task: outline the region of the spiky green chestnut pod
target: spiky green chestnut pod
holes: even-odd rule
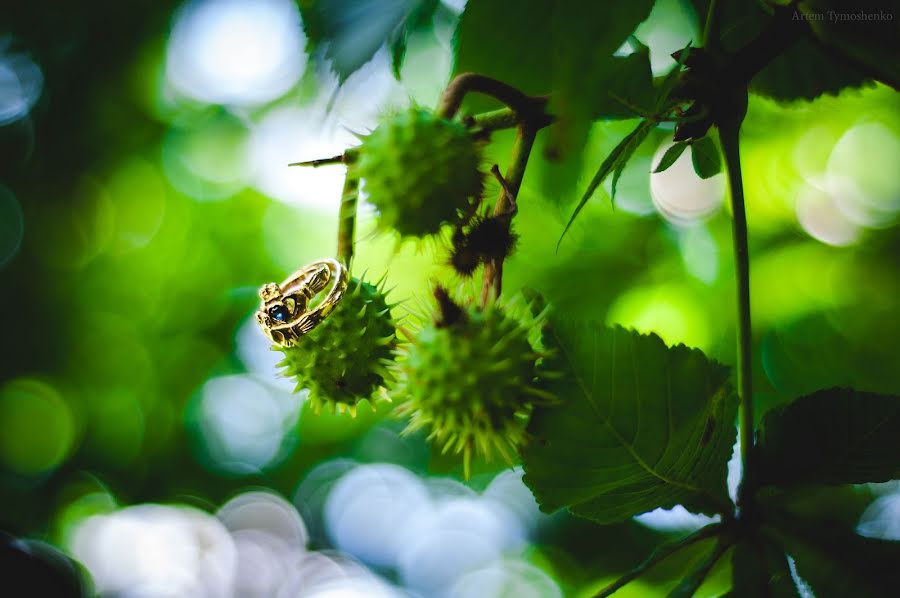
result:
[[[300,338],[294,346],[276,348],[284,353],[284,358],[279,364],[283,376],[296,380],[296,390],[308,389],[310,405],[316,414],[325,406],[337,413],[348,412],[355,416],[357,404],[364,399],[370,398],[376,390],[392,381],[393,374],[390,368],[397,345],[396,326],[382,288],[352,277],[344,296],[332,313],[314,329]]]
[[[463,124],[444,119],[429,111],[415,107],[384,120],[363,142],[359,150],[359,173],[364,181],[369,200],[378,210],[380,227],[396,229],[401,235],[421,237],[438,232],[444,223],[455,222],[481,192],[483,181],[482,173],[478,170],[481,159],[480,147]]]
[[[402,349],[397,365],[399,383],[393,394],[398,403],[398,413],[410,417],[406,432],[426,429],[430,440],[445,451],[452,451],[463,454],[465,476],[469,475],[471,459],[474,454],[490,459],[495,451],[508,461],[524,440],[528,414],[536,403],[551,400],[548,394],[535,385],[535,368],[538,355],[529,342],[529,331],[514,319],[507,316],[501,307],[492,305],[483,310],[473,308],[447,309],[442,305],[443,316],[438,322],[425,326],[411,342]],[[438,296],[439,304],[446,303],[447,297]]]

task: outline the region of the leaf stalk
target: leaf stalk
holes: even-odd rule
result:
[[[722,530],[722,524],[713,523],[693,533],[678,541],[660,546],[643,562],[608,586],[598,592],[592,598],[606,598],[632,581],[666,558],[687,547],[701,541],[718,535]]]
[[[750,273],[747,226],[739,148],[739,137],[740,119],[732,122],[721,123],[719,129],[721,146],[725,158],[733,216],[733,249],[736,273],[738,339],[737,356],[738,389],[740,400],[740,451],[743,473],[738,502],[740,506],[749,492],[748,476],[752,470],[751,463],[754,441],[754,420],[752,378],[752,337],[750,295]]]

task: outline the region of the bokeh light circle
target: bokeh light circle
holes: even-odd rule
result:
[[[859,225],[870,227],[886,226],[894,221],[900,209],[900,178],[896,168],[900,161],[900,135],[883,124],[876,122],[861,122],[844,133],[834,146],[828,160],[827,168],[828,186],[835,200],[836,205],[848,219]]]
[[[179,92],[190,98],[211,104],[242,105],[260,105],[280,97],[294,86],[306,68],[306,40],[298,7],[292,0],[257,0],[250,2],[238,0],[195,0],[188,3],[176,14],[167,52],[166,73],[169,83]]]
[[[366,563],[378,566],[394,566],[406,542],[406,536],[412,528],[410,522],[416,512],[430,504],[428,494],[421,480],[404,468],[388,464],[376,464],[357,467],[344,475],[332,488],[325,507],[325,519],[327,531],[335,546],[355,556]]]
[[[839,247],[851,245],[857,241],[861,233],[860,227],[850,220],[840,208],[832,193],[824,185],[827,181],[815,180],[805,185],[800,191],[797,197],[796,206],[797,219],[803,229],[812,237],[826,244]],[[824,184],[819,187],[816,183]]]
[[[255,176],[255,186],[261,191],[274,199],[293,205],[301,205],[337,211],[345,178],[346,168],[337,164],[320,168],[298,167],[289,167],[288,163],[340,155],[347,148],[358,144],[356,138],[346,130],[338,128],[335,120],[316,109],[280,108],[267,113],[255,128],[250,144],[250,158]]]
[[[26,117],[42,93],[44,78],[41,70],[27,55],[14,53],[6,54],[6,48],[11,41],[9,37],[4,38],[0,37],[0,126],[6,125]]]
[[[227,596],[233,584],[236,556],[234,544],[227,530],[215,517],[191,507],[144,504],[126,508],[106,515],[95,515],[83,521],[74,532],[70,546],[71,553],[90,570],[99,595],[144,596]]]
[[[691,155],[692,148],[688,148],[668,169],[662,172],[650,174],[650,188],[653,202],[660,214],[672,224],[685,226],[704,220],[718,209],[723,200],[725,188],[724,175],[719,174],[707,179],[702,179],[694,172]],[[664,144],[657,151],[651,163],[657,165],[671,144]]]
[[[75,440],[76,422],[70,407],[57,390],[47,383],[36,379],[20,378],[8,382],[0,388],[0,462],[10,471],[24,475],[42,474],[60,465],[69,454]]]
[[[234,116],[223,112],[200,120],[188,126],[171,129],[164,140],[162,148],[162,162],[167,178],[175,188],[189,196],[201,200],[213,200],[227,198],[241,190],[249,180],[251,175],[247,149],[250,132],[246,123]]]
[[[213,462],[214,467],[237,473],[243,473],[272,465],[282,457],[289,432],[294,428],[298,419],[302,402],[298,397],[268,386],[249,375],[229,375],[210,379],[204,385],[200,394],[199,416],[204,448]]]

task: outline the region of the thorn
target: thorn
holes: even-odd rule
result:
[[[491,169],[491,174],[493,174],[501,186],[503,190],[510,207],[508,209],[504,214],[511,216],[515,215],[518,209],[515,195],[511,190],[501,173],[497,164],[494,164]]]
[[[290,163],[287,165],[291,167],[298,166],[304,166],[317,168],[321,166],[335,164],[340,164],[345,163],[345,154],[341,154],[341,155],[325,158]]]
[[[388,346],[394,343],[397,336],[393,333],[389,335],[381,338],[376,341],[376,345],[381,346]]]

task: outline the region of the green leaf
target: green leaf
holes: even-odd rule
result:
[[[593,119],[625,119],[646,116],[652,112],[656,95],[654,87],[648,49],[644,46],[626,57],[612,57],[609,61],[607,68],[600,71],[592,81],[589,103],[590,114]]]
[[[834,94],[848,87],[858,87],[869,79],[857,66],[840,59],[806,37],[805,24],[798,19],[796,25],[797,40],[761,70],[750,82],[750,91],[779,101],[810,100],[824,93]],[[746,45],[760,34],[771,17],[762,10],[760,2],[723,2],[719,1],[721,42],[725,50],[733,52]],[[695,7],[701,29],[707,14],[709,0],[691,0]]]
[[[622,64],[613,55],[626,41],[640,23],[648,17],[654,0],[631,0],[627,2],[597,2],[593,0],[568,0],[560,3],[551,3],[555,8],[551,15],[553,68],[553,95],[548,109],[559,117],[557,123],[549,130],[551,154],[561,156],[582,152],[596,110],[595,101],[609,98],[607,86],[622,75],[618,71]],[[615,111],[614,113],[635,116],[631,111]],[[639,56],[635,61],[639,69],[644,65]],[[628,94],[627,89],[619,89],[616,84],[616,91]]]
[[[766,539],[749,537],[735,547],[732,556],[732,588],[729,594],[732,598],[757,598],[761,597],[782,598],[800,598],[791,575],[790,568],[783,550]]]
[[[824,50],[811,39],[803,38],[794,43],[759,72],[751,81],[750,91],[782,102],[797,100],[811,100],[823,94],[836,94],[846,88],[855,88],[870,82],[869,78],[855,67],[828,55]]]
[[[744,46],[756,37],[762,29],[768,15],[760,8],[760,2],[753,0],[746,2],[737,2],[717,0],[719,15],[719,42],[724,50],[732,52]],[[710,0],[691,0],[696,12],[698,23],[698,30],[702,31],[708,14]]]
[[[722,170],[721,161],[717,145],[713,139],[708,136],[691,142],[692,158],[692,162],[694,170],[701,179],[707,179],[718,174]]]
[[[900,63],[897,59],[900,54],[900,0],[804,0],[799,3],[799,7],[816,38],[840,57],[845,57],[879,80],[900,90]]]
[[[616,191],[617,183],[626,165],[636,151],[649,134],[652,129],[651,127],[644,127],[639,134],[629,138],[628,142],[617,162],[613,175],[611,187],[610,200],[614,203]]]
[[[561,157],[581,152],[592,120],[599,118],[634,118],[637,112],[628,105],[646,107],[647,94],[652,88],[648,55],[643,49],[628,57],[620,58],[612,56],[649,14],[654,0],[632,0],[628,2],[604,3],[593,0],[570,0],[566,2],[548,3],[543,0],[521,0],[513,4],[505,0],[481,0],[468,3],[457,32],[457,58],[454,73],[479,72],[510,84],[530,95],[553,94],[549,109],[558,117],[549,134],[548,155]],[[479,111],[489,108],[484,101],[467,101],[468,110]]]
[[[653,113],[657,115],[664,111],[669,100],[670,95],[681,77],[682,70],[688,58],[691,47],[691,42],[689,42],[683,49],[679,51],[676,66],[665,75],[660,82],[656,94]]]
[[[876,597],[895,596],[900,585],[900,542],[895,542],[862,537],[845,528],[838,527],[826,521],[811,521],[783,520],[774,532],[794,560],[798,575],[811,587],[817,598]]]
[[[669,349],[656,334],[647,336],[618,327],[609,330],[598,323],[569,320],[550,314],[550,335],[558,355],[556,363],[563,375],[548,386],[561,400],[560,406],[535,409],[528,430],[534,440],[522,451],[527,483],[545,512],[567,507],[572,513],[603,523],[617,522],[658,507],[668,508],[680,503],[692,511],[707,513],[726,511],[731,508],[726,487],[726,465],[734,444],[737,400],[728,383],[729,369],[706,358],[700,351],[680,345]]]
[[[649,121],[641,121],[634,130],[625,137],[612,151],[603,162],[584,193],[561,234],[557,247],[586,203],[606,178],[610,174],[621,164],[627,162],[639,144],[647,136],[654,125]],[[634,144],[637,139],[637,145]]]
[[[454,73],[475,72],[493,77],[516,87],[527,94],[536,95],[550,93],[552,86],[552,40],[551,25],[552,17],[544,0],[518,0],[514,8],[507,2],[500,0],[481,0],[467,3],[456,32],[456,59]],[[483,110],[485,105],[482,101],[477,111]]]
[[[832,388],[799,398],[788,405],[771,410],[761,422],[756,458],[758,469],[756,474],[760,485],[837,484],[879,482],[900,478],[900,398],[842,388]]]
[[[658,173],[663,172],[673,165],[689,145],[687,142],[677,142],[668,148],[662,157],[659,163],[653,172]]]
[[[408,37],[405,33],[397,36],[390,46],[391,54],[391,67],[395,78],[400,79],[402,66],[406,54],[408,42],[407,43]]]
[[[327,44],[326,55],[341,82],[345,81],[350,75],[372,59],[376,52],[386,43],[390,48],[394,73],[398,75],[405,52],[408,32],[427,26],[440,3],[436,0],[320,0],[304,13],[308,32]]]

